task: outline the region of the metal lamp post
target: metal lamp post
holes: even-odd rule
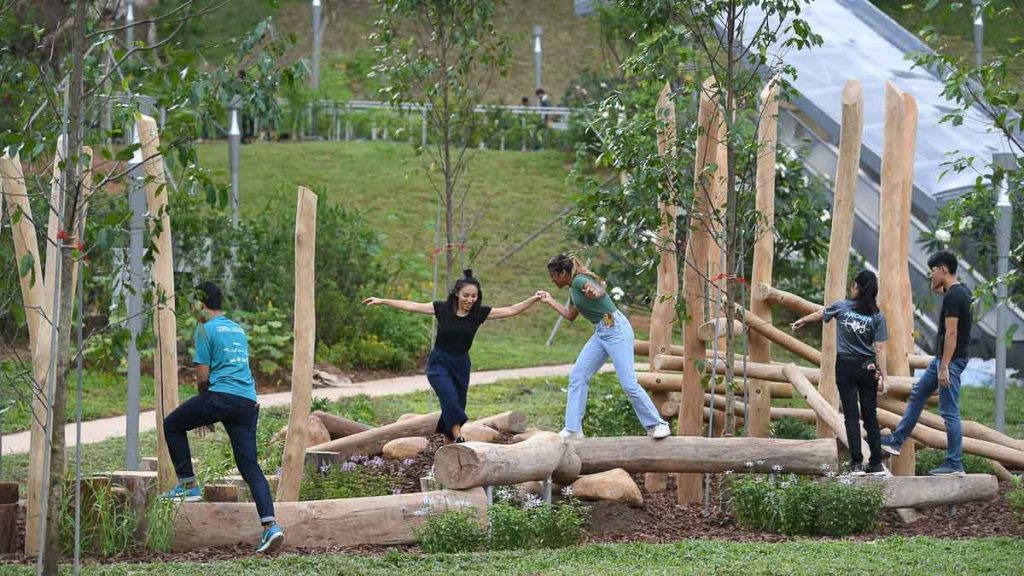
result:
[[[534,57],[535,79],[535,90],[542,88],[541,76],[542,64],[542,26],[534,26],[533,30],[534,46]]]
[[[995,427],[1000,432],[1005,432],[1006,392],[1006,356],[1008,344],[1005,337],[1008,330],[1007,305],[1008,291],[1006,280],[1011,239],[1013,211],[1010,196],[1010,173],[1017,168],[1017,157],[1011,153],[998,153],[993,155],[993,164],[1001,168],[1004,173],[997,197],[996,205],[997,225],[997,299],[995,407],[994,413]]]
[[[984,21],[983,17],[984,11],[984,0],[972,0],[973,12],[973,26],[975,54],[975,65],[980,68],[983,63],[983,57],[982,53]]]

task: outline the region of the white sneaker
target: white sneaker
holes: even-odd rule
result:
[[[571,439],[577,439],[585,437],[582,431],[571,431],[565,428],[564,428],[558,433],[562,438]]]
[[[671,435],[671,430],[669,426],[665,424],[658,424],[650,429],[648,432],[649,436],[655,439],[662,439]]]

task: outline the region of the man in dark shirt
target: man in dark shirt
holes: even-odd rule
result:
[[[962,432],[959,407],[960,377],[967,364],[970,333],[973,321],[971,292],[958,281],[956,274],[958,266],[956,257],[951,252],[943,251],[931,256],[928,261],[932,291],[944,294],[940,314],[935,346],[936,354],[926,372],[914,386],[905,412],[895,431],[882,439],[882,446],[885,451],[899,456],[901,445],[909,436],[918,419],[928,397],[938,388],[939,394],[940,415],[944,418],[947,436],[947,458],[942,465],[928,472],[932,475],[950,475],[961,476],[965,474],[962,462]]]

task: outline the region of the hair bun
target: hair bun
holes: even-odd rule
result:
[[[466,278],[473,278],[473,270],[471,269],[464,269],[463,272],[463,277]]]

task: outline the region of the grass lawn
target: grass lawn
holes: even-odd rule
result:
[[[795,540],[779,543],[743,543],[716,541],[683,541],[670,544],[650,544],[634,543],[593,545],[551,550],[524,550],[467,554],[413,554],[393,552],[374,557],[347,555],[284,555],[274,558],[254,557],[222,562],[91,565],[83,566],[82,574],[108,575],[137,574],[186,575],[214,573],[224,576],[249,576],[287,574],[461,574],[624,574],[788,574],[797,575],[846,574],[935,575],[940,574],[1003,575],[1020,574],[1024,569],[1024,549],[1016,539],[947,540],[919,537],[915,538],[892,538],[874,541],[825,541]],[[1,569],[6,575],[32,574],[33,566],[8,566]]]

